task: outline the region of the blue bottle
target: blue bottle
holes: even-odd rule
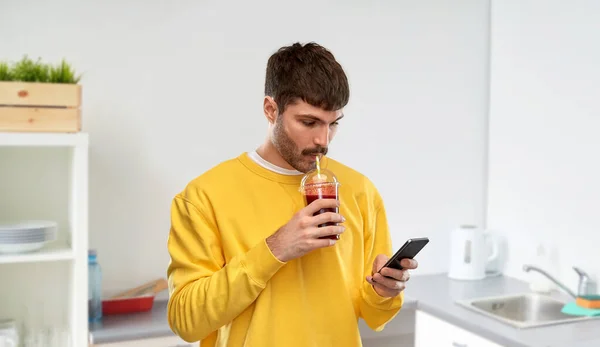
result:
[[[88,310],[89,322],[99,322],[102,318],[102,299],[101,295],[102,291],[102,275],[101,268],[97,260],[97,254],[96,250],[89,250],[88,253]]]

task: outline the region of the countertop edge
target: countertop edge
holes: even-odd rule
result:
[[[97,345],[124,342],[147,339],[167,337],[172,336],[177,336],[169,329],[148,329],[143,331],[133,331],[129,333],[115,334],[111,336],[104,336],[100,335],[100,339],[94,332],[90,332],[90,336],[89,343]]]

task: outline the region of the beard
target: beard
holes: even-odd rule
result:
[[[315,156],[318,154],[326,155],[328,151],[328,147],[317,146],[313,148],[308,148],[301,150],[298,147],[285,130],[283,124],[282,117],[280,114],[277,118],[274,128],[271,140],[274,146],[286,162],[296,170],[305,173],[317,167],[316,164],[308,159],[309,156]]]

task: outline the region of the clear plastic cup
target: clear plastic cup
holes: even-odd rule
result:
[[[314,169],[305,174],[302,180],[300,190],[304,196],[306,205],[307,205],[318,199],[335,199],[339,201],[339,188],[340,184],[335,175],[330,170],[324,169]],[[334,208],[327,208],[321,209],[314,214],[315,216],[326,212],[339,213],[339,209],[337,206]],[[318,227],[337,225],[337,223],[332,222],[328,222],[319,225]],[[330,235],[332,236],[322,237],[336,240],[339,239],[339,235]]]

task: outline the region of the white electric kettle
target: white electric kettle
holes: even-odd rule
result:
[[[453,279],[462,280],[480,280],[486,278],[486,269],[487,265],[498,257],[498,251],[499,247],[497,239],[490,233],[475,226],[465,225],[452,230],[451,237],[450,263],[448,277]]]

